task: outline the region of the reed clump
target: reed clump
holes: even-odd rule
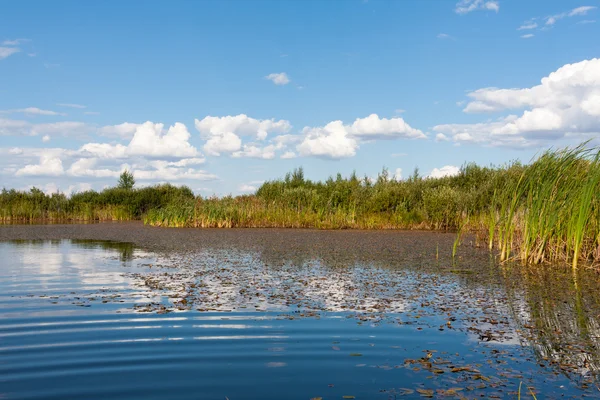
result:
[[[489,228],[489,243],[499,249],[501,260],[515,258],[527,263],[538,264],[546,261],[555,262],[570,262],[575,269],[580,261],[597,262],[600,258],[600,149],[588,147],[586,142],[578,147],[547,151],[525,168],[517,180],[512,180],[510,186],[498,192],[490,209]]]

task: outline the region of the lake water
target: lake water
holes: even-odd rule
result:
[[[598,396],[599,285],[596,273],[551,272],[483,265],[475,268],[458,265],[406,266],[359,262],[337,266],[311,257],[290,259],[234,249],[155,255],[127,244],[62,240],[33,242],[0,242],[0,398],[15,399],[344,399],[390,399],[426,396],[453,398],[517,398],[520,386],[522,398],[573,398]]]

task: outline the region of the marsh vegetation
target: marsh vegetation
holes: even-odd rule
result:
[[[35,188],[28,192],[3,189],[0,199],[0,218],[5,222],[17,221],[62,220],[90,221],[142,219],[148,225],[168,227],[214,227],[218,228],[261,227],[336,229],[414,229],[439,230],[476,233],[478,244],[497,251],[502,261],[517,259],[530,263],[555,262],[570,263],[576,268],[579,262],[594,263],[600,261],[600,151],[585,143],[575,148],[547,151],[526,166],[515,162],[498,167],[465,164],[458,175],[440,178],[422,177],[417,168],[408,179],[396,180],[385,168],[375,179],[361,178],[355,173],[346,178],[339,174],[323,182],[307,179],[301,167],[287,174],[285,178],[264,182],[253,195],[214,197],[195,196],[189,188],[167,184],[135,189],[131,179],[122,177],[119,186],[98,192],[88,191],[67,196],[61,193],[47,195]]]

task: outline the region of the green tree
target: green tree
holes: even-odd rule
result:
[[[120,175],[117,187],[121,189],[132,190],[135,184],[135,179],[132,173],[128,170],[124,170]]]

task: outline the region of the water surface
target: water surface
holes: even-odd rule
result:
[[[287,258],[285,254],[235,249],[161,253],[146,252],[124,242],[44,241],[0,242],[0,398],[87,399],[258,399],[388,399],[423,396],[451,398],[516,398],[520,385],[523,398],[553,398],[598,396],[598,277],[584,270],[577,275],[488,265],[410,265],[376,260],[339,263],[302,254]]]

